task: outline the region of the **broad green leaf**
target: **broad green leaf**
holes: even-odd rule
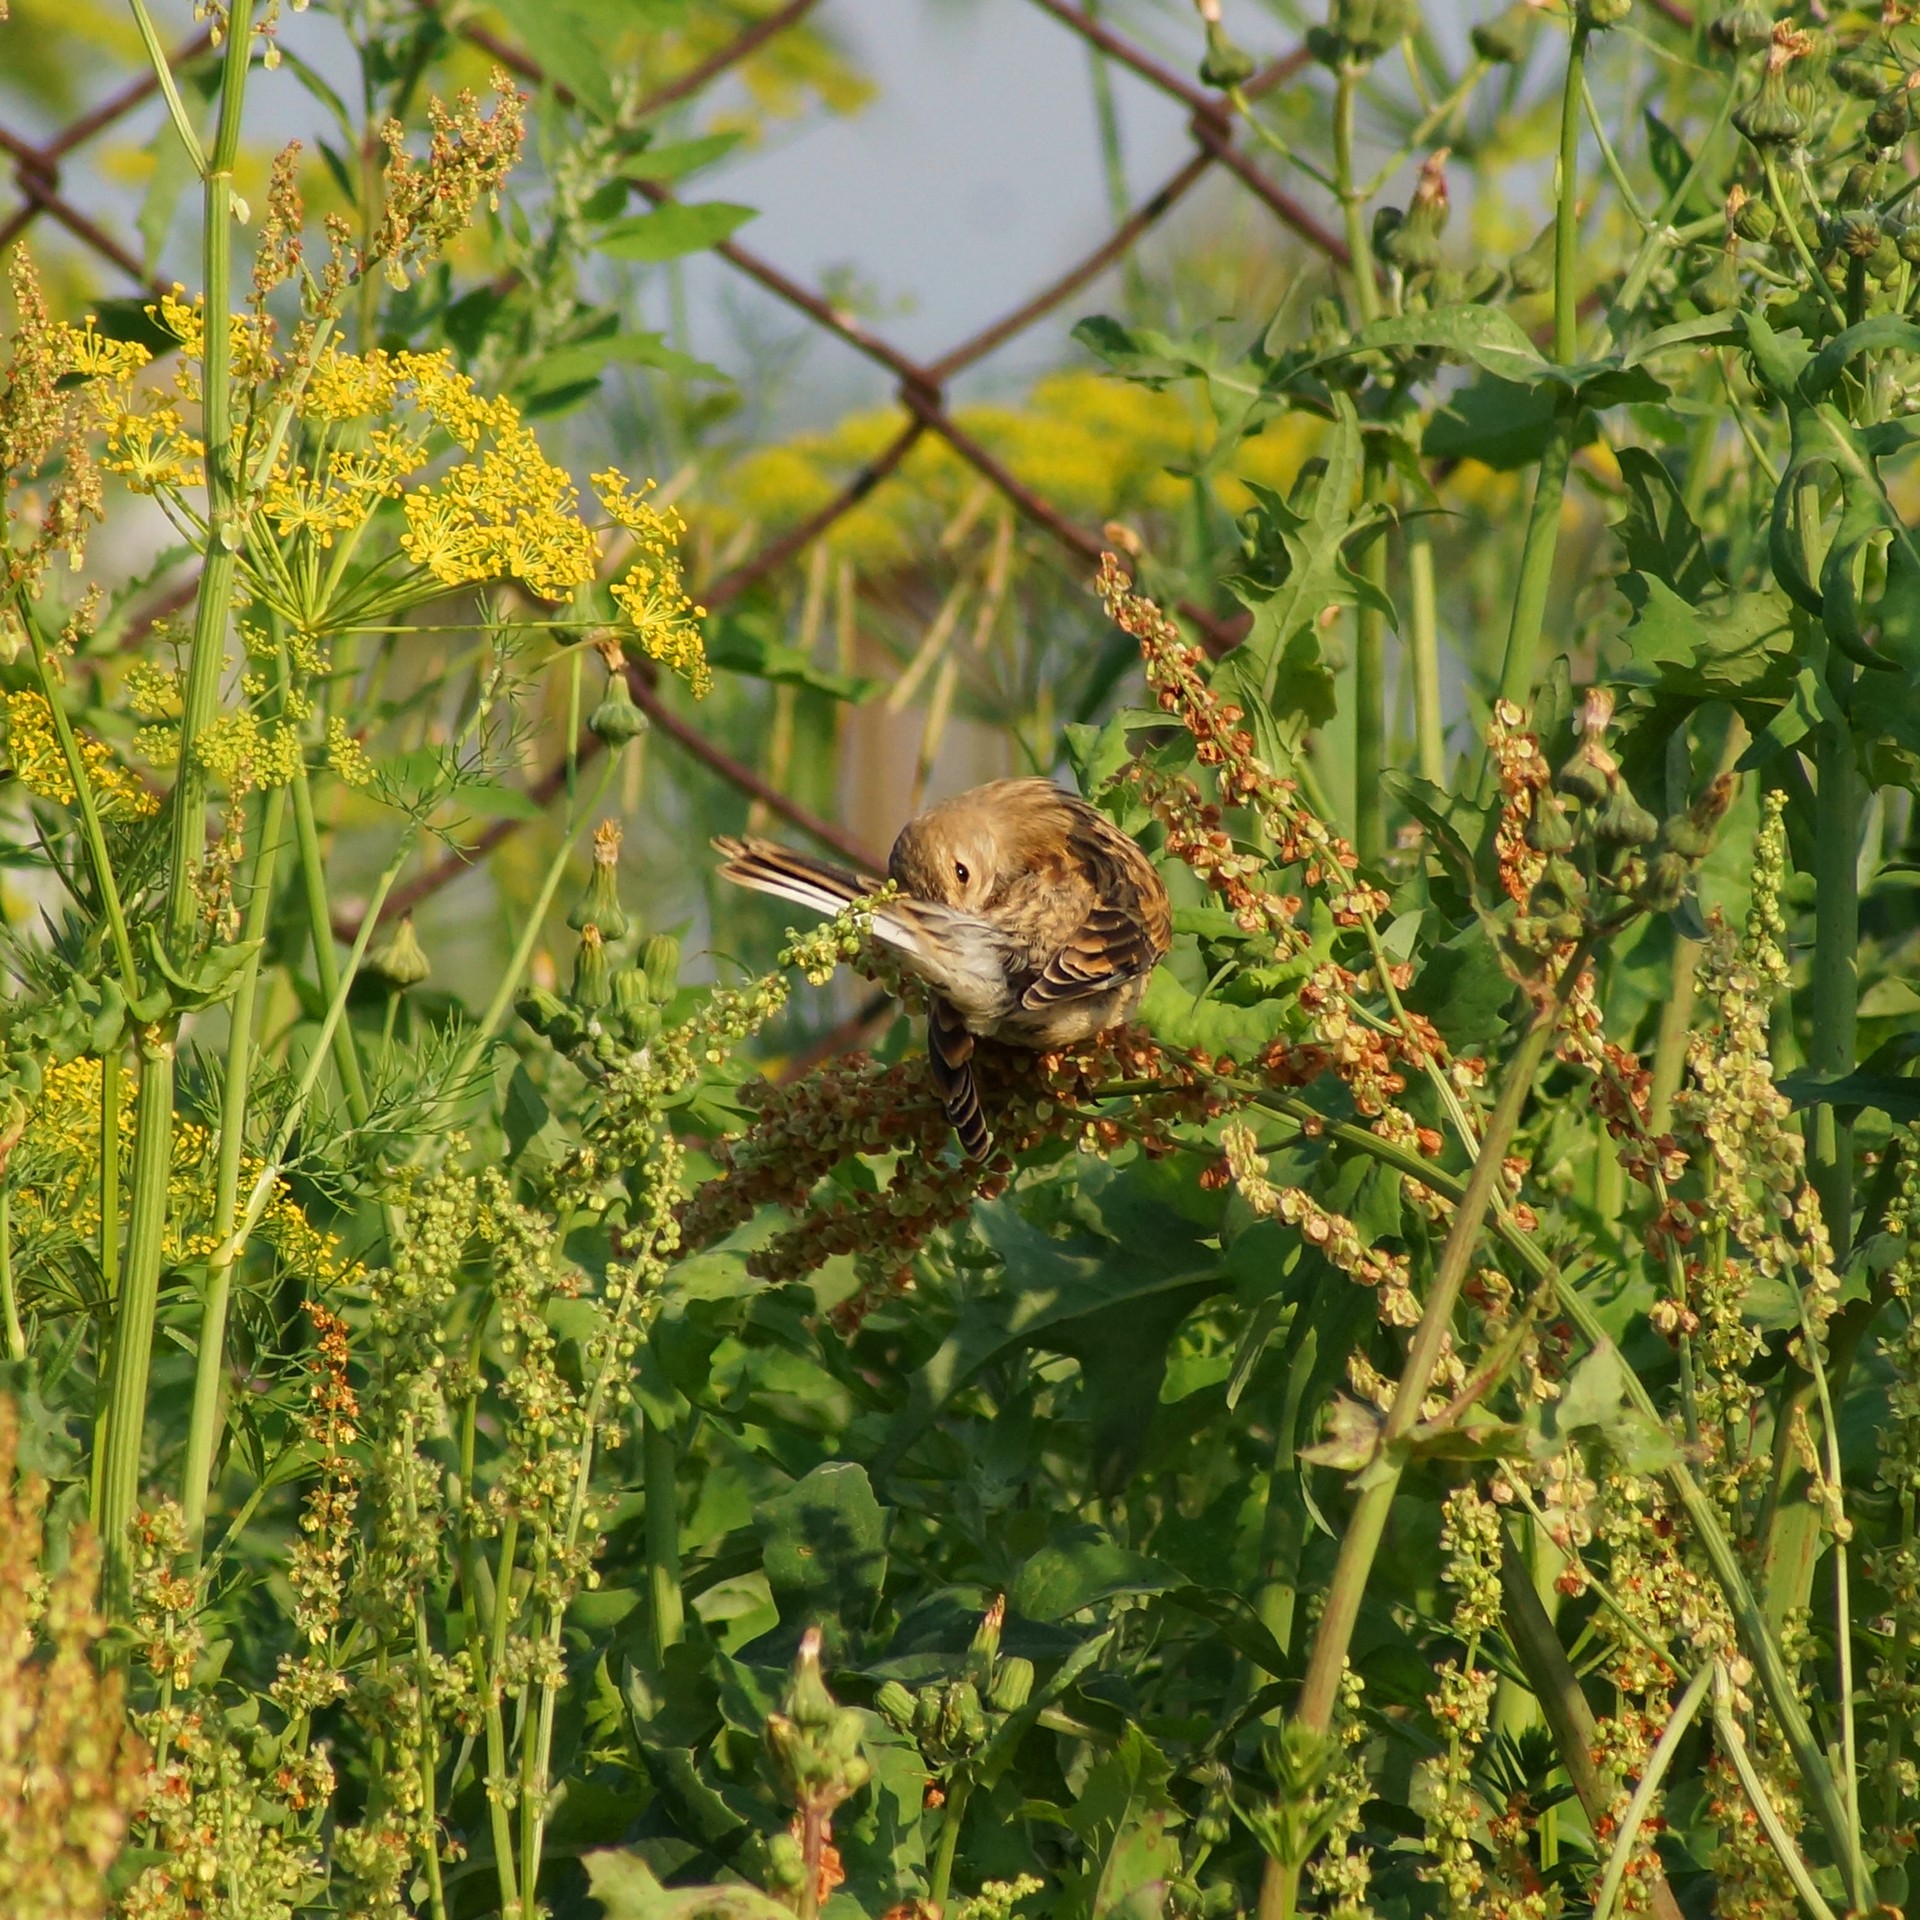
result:
[[[757,214],[755,209],[727,202],[687,203],[671,202],[603,229],[593,238],[596,249],[612,258],[645,263],[660,263],[718,246]]]
[[[864,1467],[850,1462],[829,1462],[818,1467],[755,1515],[755,1527],[763,1543],[765,1573],[784,1624],[817,1624],[832,1619],[851,1629],[862,1629],[872,1617],[884,1584],[887,1560],[885,1513],[876,1498]]]
[[[1722,594],[1697,599],[1685,597],[1654,575],[1628,575],[1621,588],[1637,610],[1622,637],[1640,674],[1663,690],[1723,699],[1758,690],[1769,681],[1781,689],[1794,644],[1791,609],[1777,592]]]
[[[808,688],[837,701],[859,704],[872,696],[879,683],[870,677],[840,673],[818,665],[809,654],[783,641],[777,616],[766,610],[750,609],[738,614],[720,617],[709,629],[706,646],[708,661],[716,667],[786,685]]]
[[[1179,1816],[1167,1792],[1172,1769],[1148,1736],[1130,1724],[1114,1747],[1089,1773],[1080,1795],[1064,1817],[1088,1853],[1085,1875],[1069,1889],[1058,1909],[1060,1920],[1156,1920],[1164,1912],[1169,1881],[1178,1873],[1180,1845],[1169,1828]]]
[[[1695,600],[1722,585],[1706,553],[1704,543],[1675,482],[1665,467],[1649,450],[1630,446],[1619,453],[1619,466],[1628,490],[1629,507],[1615,529],[1630,567],[1663,582],[1686,600]]]
[[[623,163],[620,176],[628,180],[661,182],[682,178],[719,160],[734,149],[744,136],[740,131],[706,135],[683,141],[647,146]]]
[[[637,332],[609,336],[564,347],[545,356],[522,373],[516,384],[523,393],[534,395],[597,380],[609,366],[617,364],[645,366],[689,378],[728,383],[731,378],[723,370],[667,345],[662,334]]]
[[[1041,1622],[1055,1622],[1120,1595],[1165,1594],[1186,1584],[1178,1570],[1150,1557],[1120,1547],[1098,1528],[1086,1527],[1068,1542],[1044,1547],[1028,1560],[1013,1583],[1008,1600],[1016,1613]]]
[[[1363,328],[1345,352],[1392,347],[1427,349],[1479,366],[1487,374],[1528,385],[1548,374],[1552,367],[1506,308],[1471,304],[1383,318]]]
[[[604,1849],[582,1855],[591,1897],[600,1903],[605,1920],[792,1920],[792,1909],[763,1893],[745,1885],[664,1888],[641,1857],[627,1850]]]
[[[1817,1105],[1876,1110],[1886,1113],[1898,1126],[1920,1120],[1920,1081],[1890,1074],[1860,1071],[1838,1076],[1824,1076],[1809,1068],[1782,1076],[1776,1084],[1798,1110]]]
[[[1498,471],[1514,471],[1538,461],[1558,413],[1558,401],[1550,388],[1483,375],[1451,395],[1429,420],[1422,435],[1421,450],[1428,459],[1471,459]]]

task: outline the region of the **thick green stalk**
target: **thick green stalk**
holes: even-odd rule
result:
[[[947,1900],[956,1850],[973,1784],[965,1775],[958,1775],[952,1782],[942,1819],[942,1825],[932,1875],[930,1903],[936,1912],[944,1909]]]
[[[1527,524],[1499,684],[1500,696],[1523,707],[1529,704],[1557,549],[1559,527],[1579,410],[1562,398],[1543,449]],[[1574,364],[1578,355],[1577,245],[1578,241],[1577,162],[1587,28],[1576,20],[1572,35],[1562,100],[1556,197],[1554,314],[1554,353],[1560,364]]]
[[[10,1211],[11,1175],[0,1170],[0,1314],[4,1319],[6,1357],[9,1361],[22,1362],[27,1358],[27,1346],[19,1312],[11,1256],[11,1230]]]
[[[1334,187],[1341,207],[1357,316],[1363,326],[1379,317],[1379,289],[1363,193],[1355,185],[1353,154],[1355,103],[1361,71],[1343,64],[1337,72],[1333,122]]]
[[[340,973],[334,949],[330,901],[310,784],[303,764],[295,772],[292,789],[297,841],[317,978],[322,993],[330,1002],[338,992]],[[357,1127],[365,1125],[371,1108],[351,1021],[343,1019],[334,1030],[333,1051],[351,1122]]]
[[[507,1634],[513,1608],[512,1591],[519,1514],[510,1510],[503,1521],[496,1568],[484,1690],[488,1773],[486,1793],[502,1915],[513,1913],[520,1905],[510,1811],[503,1792],[509,1778],[501,1676],[504,1668]]]
[[[232,184],[252,41],[252,0],[234,0],[229,11],[218,120],[203,180],[204,345],[201,372],[208,529],[183,692],[162,935],[178,964],[188,964],[202,914],[198,879],[205,848],[206,771],[199,761],[197,742],[217,709],[243,527],[233,443],[232,370],[230,331],[233,200]],[[172,1159],[176,1019],[168,1018],[141,1033],[137,1125],[125,1266],[113,1324],[100,1511],[110,1609],[124,1614],[129,1594],[129,1529],[135,1513]]]
[[[1453,1312],[1498,1185],[1502,1162],[1552,1037],[1562,1005],[1586,961],[1584,945],[1566,963],[1553,996],[1537,1010],[1503,1080],[1500,1094],[1486,1125],[1470,1179],[1459,1201],[1380,1438],[1380,1449],[1346,1525],[1293,1718],[1306,1732],[1328,1734],[1352,1636],[1404,1467],[1399,1448],[1421,1417],[1421,1409],[1451,1326]],[[1269,1858],[1260,1898],[1260,1920],[1275,1920],[1294,1909],[1298,1869]]]
[[[1810,992],[1811,1029],[1808,1065],[1821,1076],[1842,1077],[1854,1068],[1857,1024],[1859,907],[1858,858],[1862,794],[1851,729],[1843,718],[1822,725],[1815,744],[1818,783],[1815,846],[1816,916]],[[1838,1271],[1846,1270],[1852,1227],[1853,1130],[1833,1105],[1822,1103],[1810,1114],[1809,1180],[1819,1198]],[[1829,679],[1842,702],[1850,691],[1852,668],[1836,657],[1829,664]]]
[[[100,1488],[98,1503],[107,1571],[106,1587],[110,1612],[123,1617],[129,1597],[131,1563],[129,1531],[137,1506],[146,1403],[167,1212],[173,1129],[175,1043],[171,1031],[152,1025],[140,1033],[136,1130],[126,1257],[112,1322],[103,1447],[95,1462]]]
[[[673,1433],[650,1417],[644,1422],[643,1463],[645,1494],[645,1535],[652,1648],[656,1671],[663,1665],[667,1649],[680,1642],[684,1631],[684,1609],[679,1556],[679,1519],[677,1497],[678,1454]]]
[[[254,1013],[258,986],[260,949],[258,945],[242,970],[229,1011],[230,1025],[222,1094],[213,1225],[219,1244],[210,1264],[200,1328],[182,1500],[189,1548],[197,1559],[204,1532],[213,1457],[220,1421],[226,1328],[234,1263],[228,1241],[236,1214],[252,1066]],[[247,909],[243,939],[263,942],[271,907],[275,867],[284,823],[286,788],[275,787],[265,796],[246,873]]]
[[[1356,851],[1364,864],[1377,865],[1385,851],[1384,776],[1388,767],[1386,737],[1386,620],[1381,607],[1362,603],[1356,610],[1354,753],[1354,814]],[[1383,526],[1374,530],[1357,557],[1357,573],[1385,597],[1388,546]],[[1386,494],[1387,476],[1382,458],[1371,454],[1366,462],[1362,495],[1370,508],[1377,508]]]
[[[1432,541],[1424,519],[1416,519],[1408,526],[1406,548],[1409,595],[1409,630],[1405,638],[1412,670],[1415,713],[1416,761],[1421,777],[1440,787],[1446,780],[1444,733],[1441,697],[1437,599]]]
[[[99,1260],[104,1298],[111,1303],[117,1294],[120,1268],[119,1221],[120,1202],[119,1151],[121,1101],[124,1066],[122,1047],[115,1043],[101,1058],[99,1210]]]

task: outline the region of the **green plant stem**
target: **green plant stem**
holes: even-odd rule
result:
[[[1573,365],[1578,357],[1578,308],[1577,263],[1579,218],[1578,191],[1578,149],[1585,85],[1585,60],[1589,27],[1576,16],[1572,30],[1562,98],[1555,191],[1555,273],[1553,307],[1555,359],[1563,365]]]
[[[107,1572],[106,1589],[110,1614],[124,1619],[129,1596],[131,1567],[129,1532],[137,1506],[146,1403],[165,1232],[172,1153],[175,1045],[171,1032],[153,1025],[141,1032],[127,1255],[114,1311],[106,1388],[105,1433],[95,1466],[100,1478],[98,1505]]]
[[[1813,1920],[1836,1920],[1836,1916],[1820,1894],[1806,1862],[1781,1819],[1747,1751],[1745,1738],[1732,1711],[1732,1684],[1723,1666],[1715,1661],[1713,1719],[1720,1747],[1734,1766],[1748,1800],[1771,1845]],[[1863,1906],[1855,1905],[1852,1911],[1867,1911]]]
[[[487,1797],[502,1915],[516,1911],[520,1905],[510,1811],[500,1790],[507,1781],[508,1766],[501,1683],[509,1621],[512,1613],[512,1587],[519,1515],[511,1509],[503,1521],[496,1569],[485,1681],[485,1725],[488,1759]]]
[[[1343,63],[1337,71],[1333,119],[1333,186],[1341,208],[1357,317],[1363,326],[1380,317],[1379,289],[1364,196],[1355,186],[1353,159],[1355,105],[1361,71]]]
[[[111,1304],[118,1291],[120,1259],[119,1234],[120,1187],[119,1174],[119,1141],[124,1065],[122,1048],[116,1043],[102,1056],[101,1071],[99,1208],[100,1212],[99,1258],[104,1298]]]
[[[208,528],[183,691],[162,935],[177,965],[188,965],[201,913],[198,881],[204,850],[207,775],[198,758],[198,738],[216,713],[243,528],[233,445],[230,332],[233,183],[252,40],[252,0],[232,0],[216,130],[203,179],[203,266],[206,320],[201,375]],[[109,1611],[124,1618],[130,1583],[130,1526],[135,1513],[172,1162],[176,1019],[171,1016],[141,1032],[135,1147],[124,1274],[114,1313],[99,1510],[106,1558]],[[123,971],[132,965],[122,925],[115,933]]]
[[[12,1362],[24,1362],[27,1357],[27,1346],[18,1307],[11,1253],[11,1223],[10,1216],[11,1174],[0,1171],[0,1313],[4,1318],[6,1357]]]
[[[1681,1742],[1706,1697],[1714,1676],[1712,1665],[1702,1668],[1682,1695],[1641,1774],[1608,1855],[1600,1889],[1593,1906],[1593,1920],[1609,1920],[1627,1868],[1631,1860],[1636,1839]]]
[[[1568,960],[1551,995],[1539,1006],[1508,1068],[1464,1193],[1459,1201],[1380,1438],[1380,1449],[1347,1523],[1293,1718],[1305,1731],[1322,1736],[1328,1734],[1349,1647],[1403,1469],[1400,1446],[1415,1425],[1450,1328],[1454,1308],[1495,1194],[1503,1160],[1554,1032],[1560,1012],[1587,959],[1584,943]],[[1298,1870],[1269,1858],[1261,1892],[1259,1920],[1275,1920],[1294,1909]]]
[[[1815,935],[1811,974],[1809,1067],[1823,1077],[1843,1077],[1854,1068],[1857,1029],[1859,908],[1858,856],[1862,794],[1851,729],[1843,718],[1822,725],[1815,741],[1818,786],[1815,840]],[[1810,1113],[1808,1176],[1821,1204],[1837,1270],[1844,1271],[1850,1255],[1852,1231],[1853,1129],[1834,1105],[1822,1102]],[[1829,660],[1828,677],[1844,708],[1852,677],[1851,664],[1835,656]]]
[[[1416,761],[1421,776],[1438,787],[1446,784],[1444,733],[1441,694],[1437,599],[1432,538],[1423,517],[1410,522],[1405,542],[1409,593],[1409,628],[1405,639],[1410,657],[1415,707]]]
[[[972,1781],[964,1775],[958,1775],[953,1779],[945,1808],[930,1886],[930,1902],[936,1911],[943,1909],[948,1899],[953,1863],[967,1807],[972,1791]]]
[[[1362,862],[1376,867],[1385,853],[1384,776],[1387,770],[1386,733],[1386,621],[1381,606],[1363,603],[1356,608],[1355,626],[1354,813],[1356,850]],[[1383,525],[1373,530],[1356,556],[1357,572],[1385,598],[1388,543]],[[1364,466],[1363,497],[1369,508],[1378,508],[1384,500],[1388,482],[1384,459],[1370,449]]]
[[[653,1417],[645,1418],[643,1456],[645,1503],[645,1541],[652,1655],[657,1670],[663,1667],[667,1650],[683,1638],[684,1608],[679,1551],[679,1519],[677,1495],[678,1453],[674,1433]]]
[[[243,939],[256,945],[242,969],[229,1010],[229,1037],[223,1078],[213,1225],[221,1249],[210,1262],[198,1343],[183,1489],[183,1505],[189,1553],[198,1561],[203,1541],[213,1459],[221,1417],[226,1331],[234,1259],[224,1250],[234,1223],[244,1145],[253,1057],[253,1027],[259,977],[259,956],[270,916],[276,863],[284,825],[286,788],[274,787],[264,797],[245,880],[247,903]]]
[[[291,785],[299,857],[317,978],[322,993],[330,1002],[339,990],[340,972],[334,949],[329,892],[309,781],[303,764],[296,771]],[[333,1035],[333,1052],[351,1124],[364,1127],[370,1112],[370,1103],[351,1021],[341,1020]]]

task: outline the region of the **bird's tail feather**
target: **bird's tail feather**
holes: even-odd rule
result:
[[[885,884],[881,880],[763,839],[721,837],[712,842],[725,858],[718,872],[731,882],[831,916]],[[882,908],[875,911],[871,927],[876,937],[912,956],[921,952],[921,942],[911,922]]]

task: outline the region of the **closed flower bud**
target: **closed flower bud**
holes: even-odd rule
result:
[[[989,1694],[989,1703],[997,1711],[1003,1713],[1016,1712],[1025,1705],[1030,1697],[1035,1677],[1035,1669],[1031,1661],[1016,1655],[1001,1660]]]
[[[1920,264],[1920,220],[1903,226],[1895,237],[1897,250],[1901,258],[1910,264]]]
[[[803,1636],[783,1704],[785,1713],[802,1727],[818,1730],[830,1726],[839,1709],[826,1685],[820,1663],[821,1637],[818,1628],[809,1628]]]
[[[1724,52],[1747,53],[1768,45],[1772,39],[1773,21],[1770,9],[1758,0],[1735,0],[1735,4],[1722,8],[1709,27],[1709,39]]]
[[[544,1036],[552,1035],[556,1027],[571,1020],[570,1011],[557,995],[543,988],[531,987],[524,990],[516,997],[515,1008],[520,1018],[534,1031]]]
[[[1558,791],[1591,806],[1597,806],[1606,801],[1613,789],[1615,777],[1595,761],[1588,748],[1583,743],[1555,774],[1552,782]]]
[[[1563,853],[1574,844],[1575,836],[1573,824],[1560,802],[1548,795],[1541,795],[1536,801],[1526,829],[1526,843],[1536,851],[1544,853]]]
[[[1841,254],[1851,260],[1867,260],[1878,250],[1882,239],[1882,229],[1878,216],[1869,209],[1856,209],[1839,214],[1831,224],[1830,234],[1832,242]]]
[[[1594,822],[1596,837],[1604,843],[1619,847],[1642,846],[1656,837],[1660,825],[1652,814],[1638,804],[1625,783],[1620,782]]]
[[[1731,242],[1720,253],[1712,266],[1688,287],[1689,297],[1702,313],[1717,313],[1727,311],[1739,302],[1742,290],[1735,246]]]
[[[658,934],[649,937],[642,943],[638,959],[645,971],[655,999],[664,1005],[677,990],[681,953],[681,942],[672,935]]]
[[[634,703],[626,675],[624,653],[616,641],[604,640],[598,646],[609,675],[601,701],[588,718],[588,729],[607,746],[617,749],[646,731],[650,724],[644,712]]]
[[[898,1681],[888,1680],[878,1690],[874,1699],[875,1710],[890,1724],[903,1733],[911,1731],[915,1718],[915,1700],[913,1694]]]
[[[1524,250],[1513,258],[1509,266],[1509,272],[1515,291],[1524,294],[1544,292],[1553,285],[1555,270],[1555,226],[1550,222]]]
[[[1882,182],[1880,166],[1866,162],[1857,162],[1849,168],[1835,197],[1834,206],[1837,211],[1871,207],[1881,191]]]
[[[1582,21],[1590,30],[1603,31],[1618,25],[1627,18],[1631,10],[1631,0],[1580,0],[1579,15]]]
[[[387,940],[366,955],[365,971],[402,991],[419,984],[430,976],[430,964],[416,936],[411,914],[403,916],[394,932]]]
[[[1522,2],[1475,26],[1469,36],[1475,53],[1481,58],[1493,64],[1518,65],[1524,61],[1530,48],[1539,10]]]
[[[1006,1602],[1004,1596],[998,1596],[984,1614],[970,1645],[967,1671],[983,1681],[991,1674],[999,1646],[1004,1623]]]
[[[806,1878],[805,1854],[800,1839],[789,1832],[783,1831],[770,1838],[767,1844],[768,1878],[777,1887],[790,1893],[799,1891],[804,1885]]]
[[[585,1012],[594,1012],[608,1004],[611,994],[608,962],[603,937],[597,925],[590,923],[581,930],[570,997],[575,1008]]]
[[[1677,906],[1684,894],[1690,869],[1689,862],[1677,852],[1662,851],[1650,859],[1636,896],[1638,904],[1652,912],[1666,912]]]
[[[1206,52],[1199,70],[1200,79],[1208,85],[1223,90],[1240,86],[1254,74],[1257,66],[1252,57],[1228,38],[1218,20],[1209,20],[1206,31]]]
[[[617,866],[622,833],[616,821],[605,819],[595,833],[592,866],[587,890],[569,914],[567,924],[578,932],[594,926],[606,940],[619,940],[627,934],[630,925],[619,901],[617,887]]]
[[[1890,76],[1887,64],[1878,49],[1867,48],[1847,55],[1833,62],[1830,71],[1831,78],[1843,91],[1860,100],[1876,100],[1887,88]]]
[[[1906,89],[1900,86],[1882,97],[1867,121],[1867,136],[1874,146],[1885,149],[1899,146],[1907,136],[1911,122],[1909,103]]]
[[[1739,205],[1735,207],[1729,195],[1730,225],[1740,238],[1763,245],[1772,240],[1778,224],[1777,215],[1770,201],[1762,197],[1743,195]]]
[[[1769,70],[1757,95],[1736,110],[1733,116],[1735,126],[1750,143],[1761,149],[1775,149],[1793,146],[1803,138],[1807,129],[1806,117],[1792,102],[1778,71]]]

